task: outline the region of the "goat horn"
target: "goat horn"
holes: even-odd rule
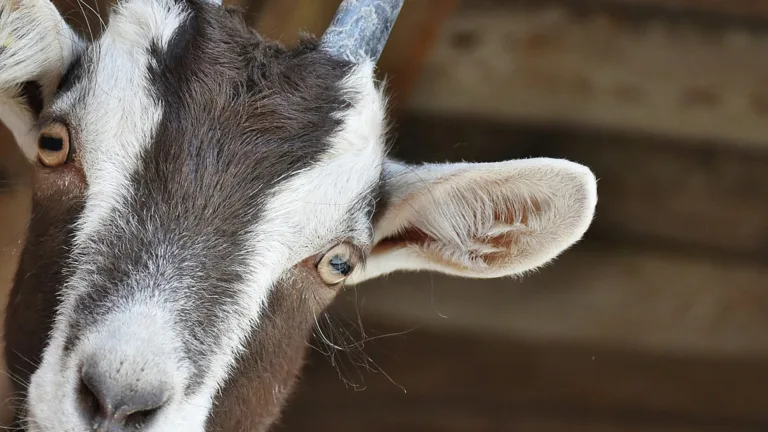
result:
[[[404,0],[343,0],[336,13],[329,27],[324,34],[321,40],[321,47],[330,53],[335,57],[358,63],[368,60],[376,62],[381,54],[401,8]]]

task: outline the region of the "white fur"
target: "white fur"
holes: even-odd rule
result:
[[[419,166],[408,166],[391,161],[387,163],[385,187],[391,197],[390,206],[376,227],[376,242],[410,228],[418,228],[433,240],[424,245],[404,244],[381,253],[374,251],[365,268],[353,274],[348,283],[356,283],[398,270],[429,270],[460,276],[478,278],[492,278],[519,274],[540,266],[551,260],[580,239],[591,223],[597,202],[596,179],[590,170],[581,165],[563,160],[541,158],[493,163],[430,164]],[[515,234],[516,241],[511,250],[503,250],[484,240],[506,233]],[[486,265],[478,256],[502,253],[508,258],[497,265]],[[494,213],[500,209],[516,215],[512,224],[495,220]],[[521,220],[524,211],[528,220]]]
[[[120,205],[131,192],[129,176],[137,167],[142,153],[148,146],[161,116],[162,106],[150,93],[149,77],[135,74],[146,69],[151,60],[147,53],[151,41],[163,48],[188,12],[173,0],[132,0],[120,4],[111,18],[110,24],[98,43],[98,49],[89,48],[93,53],[90,76],[50,107],[53,111],[66,112],[73,126],[78,132],[78,150],[88,182],[87,197],[83,213],[75,234],[75,244],[79,245],[100,226],[105,217]],[[28,402],[31,416],[30,432],[44,431],[51,425],[77,430],[81,428],[74,395],[77,370],[72,363],[62,375],[60,360],[74,298],[86,285],[81,278],[84,268],[80,268],[67,284],[49,345],[45,350],[42,364],[31,380]],[[109,319],[104,328],[121,328],[123,336],[112,334],[117,340],[148,333],[139,326],[122,327],[116,324],[126,321],[118,315]],[[201,422],[189,423],[195,416],[185,416],[173,420],[180,430],[202,430]],[[155,333],[162,343],[173,345],[172,333]],[[114,350],[103,352],[106,360],[121,353]],[[176,368],[176,381],[183,382],[184,374]],[[141,362],[143,350],[138,350],[134,359]],[[104,342],[109,338],[92,336],[93,340]],[[94,335],[98,335],[102,328],[93,328]],[[34,0],[44,4],[48,0]],[[156,309],[157,313],[162,315],[162,309]]]
[[[37,156],[37,138],[39,133],[35,126],[35,116],[25,106],[23,102],[14,95],[5,97],[0,95],[0,120],[11,132],[22,152],[30,161]]]
[[[75,34],[65,23],[54,6],[50,1],[31,0],[0,0],[0,119],[12,133],[23,153],[30,160],[37,156],[37,140],[36,119],[20,98],[20,85],[27,81],[36,81],[40,84],[44,100],[50,101],[59,79],[71,61],[75,51],[80,49],[81,43]]]
[[[146,71],[151,60],[148,54],[149,44],[156,41],[161,48],[166,46],[173,33],[188,12],[172,0],[132,0],[120,4],[111,18],[111,22],[98,44],[97,56],[94,60],[95,74],[69,92],[70,97],[64,97],[56,101],[52,109],[66,111],[73,119],[74,126],[80,133],[81,138],[79,151],[89,184],[88,197],[75,241],[85,237],[100,225],[100,221],[130,193],[129,176],[136,168],[142,154],[149,145],[162,113],[162,103],[151,95],[149,76],[139,75],[135,71]],[[87,103],[79,103],[78,98],[87,93]]]

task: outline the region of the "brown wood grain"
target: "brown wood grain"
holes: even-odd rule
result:
[[[445,22],[451,15],[459,4],[459,0],[422,0],[405,2],[378,64],[382,76],[386,76],[387,82],[387,94],[396,113],[406,104],[414,87],[421,76],[422,68]]]
[[[768,384],[768,366],[764,359],[732,361],[690,357],[665,357],[641,352],[614,350],[589,345],[575,346],[523,342],[457,334],[417,332],[380,339],[365,348],[389,378],[368,372],[344,374],[366,387],[360,392],[344,386],[337,371],[322,354],[316,353],[307,371],[300,391],[286,413],[282,431],[325,430],[344,431],[515,431],[570,432],[585,431],[690,432],[761,431],[768,427],[768,414],[764,408],[768,400],[764,390]],[[405,330],[397,325],[367,322],[368,327],[384,332]]]
[[[491,7],[480,7],[466,1],[444,25],[409,100],[409,109],[435,115],[450,115],[542,124],[560,123],[660,135],[689,140],[714,139],[728,144],[765,149],[768,132],[768,89],[764,78],[768,69],[766,25],[748,25],[715,15],[706,19],[684,13],[671,18],[666,14],[640,13],[627,6],[619,12],[597,8],[576,8],[569,2],[533,1],[495,2]]]
[[[627,5],[649,7],[659,7],[677,10],[688,11],[700,11],[718,14],[726,14],[752,18],[759,17],[764,18],[768,18],[768,3],[760,0],[602,0],[603,3],[614,3],[623,5]],[[575,3],[583,3],[592,0],[566,0]]]
[[[469,280],[431,273],[400,273],[365,283],[342,295],[337,303],[338,311],[353,318],[358,314],[373,320],[392,320],[421,328],[444,332],[463,331],[483,336],[511,337],[530,340],[589,344],[676,355],[718,356],[736,358],[768,357],[768,288],[768,267],[669,253],[660,250],[640,251],[626,246],[600,247],[584,242],[570,249],[551,264],[518,280],[501,279]]]
[[[681,252],[764,262],[768,259],[768,184],[764,178],[768,168],[768,154],[761,150],[724,146],[715,141],[665,138],[654,135],[612,131],[601,128],[574,127],[548,123],[538,125],[485,121],[467,117],[412,115],[402,120],[395,149],[398,156],[410,161],[431,161],[454,160],[487,161],[536,156],[568,158],[585,164],[594,170],[599,179],[598,188],[599,198],[597,215],[587,237],[613,243],[635,243],[651,247],[676,249]]]
[[[265,0],[254,26],[263,36],[279,41],[288,46],[293,46],[298,40],[301,32],[305,32],[319,37],[330,23],[341,0]]]
[[[475,0],[463,2],[463,8],[467,9],[482,8],[496,8],[507,5],[516,4],[532,5],[537,4],[558,4],[583,10],[606,10],[649,13],[659,15],[693,16],[704,17],[708,16],[713,19],[730,20],[736,21],[745,20],[753,23],[763,21],[768,17],[768,4],[761,0]]]
[[[5,309],[26,235],[26,228],[31,209],[31,171],[9,131],[0,122],[0,336],[4,335]],[[12,416],[10,396],[11,387],[10,378],[5,372],[5,356],[0,354],[0,427],[9,425]],[[0,338],[0,350],[4,349],[4,338]]]

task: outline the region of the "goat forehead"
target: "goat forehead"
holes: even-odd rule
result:
[[[341,126],[340,111],[348,111],[349,96],[339,92],[341,81],[367,94],[361,101],[380,96],[361,80],[350,82],[345,65],[331,64],[319,54],[291,66],[306,69],[289,79],[302,82],[289,89],[278,79],[255,82],[246,75],[252,64],[217,67],[242,50],[230,44],[214,45],[229,36],[226,29],[208,29],[203,37],[198,30],[203,25],[221,25],[221,21],[203,17],[206,8],[192,12],[185,3],[168,0],[133,0],[121,3],[102,38],[81,57],[67,75],[53,111],[67,118],[75,132],[75,141],[89,185],[86,206],[80,224],[82,238],[103,225],[109,212],[124,206],[136,194],[161,196],[163,200],[153,211],[164,208],[182,212],[191,208],[209,214],[216,209],[219,222],[231,215],[244,222],[243,212],[252,212],[260,197],[296,172],[301,172],[331,153],[347,152],[350,140],[375,148],[373,152],[353,151],[349,153],[378,165],[382,151],[380,137],[359,136],[333,142],[329,138]],[[366,175],[355,175],[357,182],[368,187],[375,177],[375,170]],[[369,164],[365,161],[345,167],[349,172]],[[368,109],[370,117],[384,114]],[[320,72],[310,71],[315,60]],[[382,119],[362,119],[370,124]],[[364,187],[354,191],[358,195],[365,193]],[[179,60],[195,57],[196,63]],[[262,87],[260,92],[247,87]],[[223,35],[211,38],[219,30]],[[263,61],[269,69],[269,58]]]

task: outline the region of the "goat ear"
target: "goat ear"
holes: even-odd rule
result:
[[[429,270],[459,276],[475,278],[491,278],[519,274],[542,265],[554,258],[581,238],[591,223],[597,202],[595,177],[587,167],[564,160],[540,158],[493,163],[464,163],[411,166],[387,160],[383,185],[386,204],[376,212],[375,243],[365,268],[358,271],[348,282],[355,283],[398,270]]]
[[[37,140],[39,131],[36,126],[40,107],[35,107],[30,101],[40,98],[43,104],[47,104],[52,99],[61,78],[71,63],[77,51],[81,50],[84,45],[79,37],[64,20],[54,4],[48,0],[22,0],[16,1],[0,0],[0,121],[9,129],[23,153],[28,159],[33,160],[37,154]],[[40,88],[35,88],[31,98],[24,91],[24,84],[30,82],[37,84]]]

